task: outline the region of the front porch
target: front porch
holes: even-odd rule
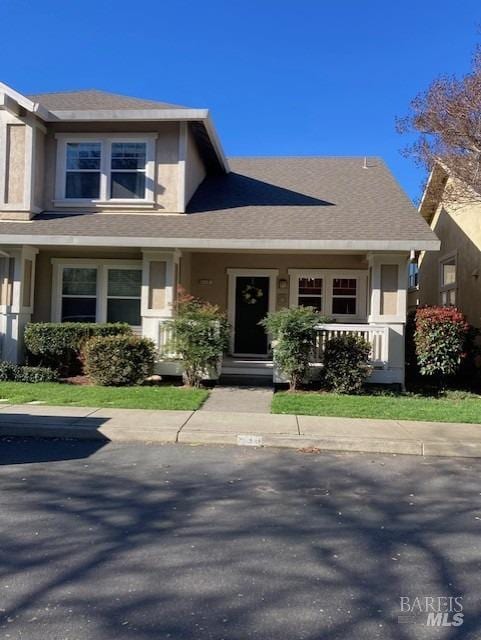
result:
[[[183,366],[170,351],[170,337],[167,323],[172,317],[179,287],[195,296],[217,305],[226,312],[232,329],[230,348],[218,373],[254,379],[259,376],[274,382],[282,381],[273,365],[272,346],[259,322],[268,312],[291,306],[314,306],[327,321],[319,325],[317,342],[312,361],[312,376],[322,368],[323,347],[329,338],[340,333],[355,333],[364,336],[372,345],[372,382],[404,385],[404,338],[408,253],[281,251],[273,252],[196,250],[95,247],[18,246],[5,248],[0,257],[1,281],[0,327],[2,334],[2,358],[20,362],[23,357],[23,329],[28,321],[128,321],[136,332],[152,339],[158,349],[157,372],[162,375],[181,375]]]

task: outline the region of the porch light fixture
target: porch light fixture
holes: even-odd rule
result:
[[[286,279],[280,279],[279,282],[279,288],[282,289],[287,289],[288,283]]]

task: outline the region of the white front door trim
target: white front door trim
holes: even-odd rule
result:
[[[231,352],[234,356],[235,325],[236,299],[236,283],[237,277],[269,277],[269,294],[268,309],[270,313],[276,311],[276,285],[279,269],[257,269],[243,268],[245,269],[227,268],[228,282],[228,319],[231,327],[230,348]]]

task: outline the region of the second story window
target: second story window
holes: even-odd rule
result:
[[[114,137],[90,134],[78,135],[58,134],[57,176],[55,201],[60,204],[64,203],[81,206],[90,201],[93,205],[111,202],[120,205],[135,200],[139,203],[154,203],[154,179],[155,169],[154,158],[156,134],[143,134],[141,139],[128,134],[123,137]]]
[[[146,148],[146,143],[132,142],[114,142],[111,146],[110,198],[145,198],[145,193]]]
[[[444,306],[456,305],[457,275],[457,263],[455,254],[451,254],[440,259],[440,303]]]
[[[66,148],[66,174],[65,197],[79,199],[98,199],[100,195],[101,153],[101,142],[80,142],[78,143],[67,143]]]

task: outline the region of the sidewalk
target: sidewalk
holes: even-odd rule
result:
[[[159,411],[70,407],[55,407],[44,405],[1,405],[0,410],[0,436],[18,436],[99,439],[116,442],[171,443],[196,444],[201,443],[318,449],[322,451],[379,453],[433,456],[450,456],[481,457],[481,425],[444,423],[283,415],[263,413],[238,413],[219,411]]]

